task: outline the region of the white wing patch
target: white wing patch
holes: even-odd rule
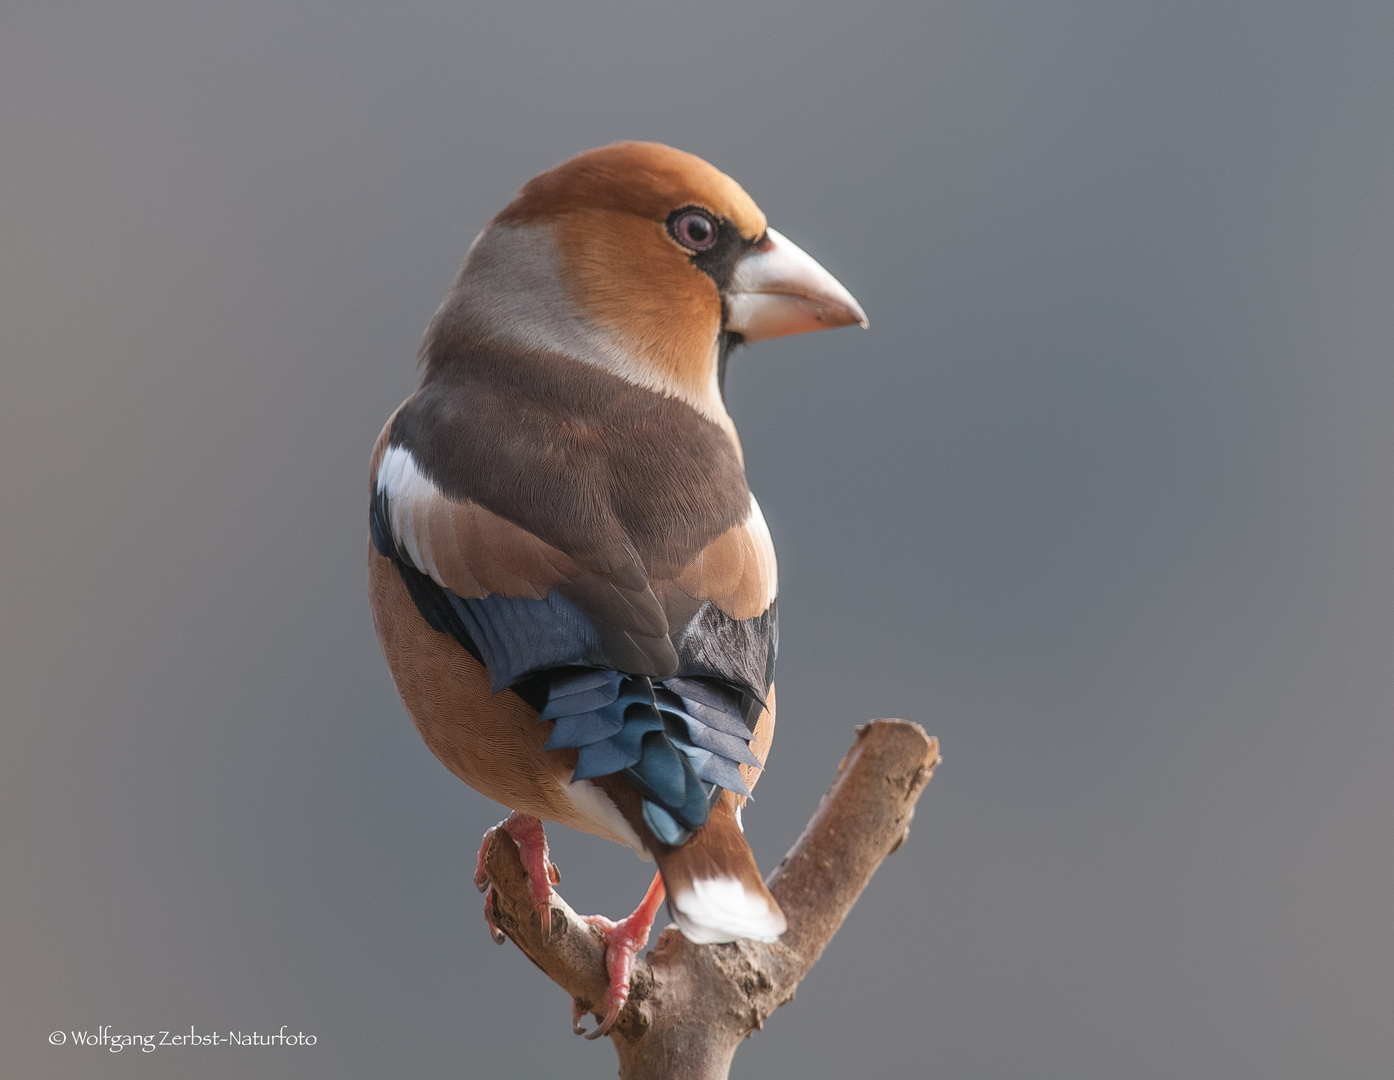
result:
[[[746,527],[762,566],[767,584],[766,606],[776,598],[778,593],[777,562],[771,535],[756,498],[752,492]]]
[[[400,446],[391,446],[384,454],[377,471],[376,490],[387,500],[390,528],[399,545],[406,550],[413,564],[443,587],[447,587],[432,556],[428,540],[427,523],[431,505],[445,496],[421,471],[410,451]]]
[[[387,526],[402,555],[437,584],[463,598],[479,598],[493,594],[540,599],[555,585],[575,579],[576,567],[567,556],[530,533],[468,500],[453,501],[423,472],[409,449],[394,445],[383,453],[375,479],[376,492],[386,505]]]

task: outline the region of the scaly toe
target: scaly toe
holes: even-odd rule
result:
[[[489,889],[490,883],[486,865],[488,852],[493,838],[504,822],[501,822],[485,831],[483,836],[477,859],[476,869],[473,880],[476,887],[481,893],[485,892]]]
[[[485,832],[478,854],[474,882],[479,891],[486,892],[492,888],[487,870],[487,856],[494,837],[501,829],[516,843],[528,881],[531,902],[538,915],[543,941],[550,941],[552,885],[561,879],[559,873],[550,859],[542,822],[537,818],[515,812]],[[486,903],[486,921],[495,940],[501,943],[504,938],[493,920],[492,893]]]
[[[605,1007],[605,1015],[596,1029],[586,1035],[587,1039],[596,1039],[610,1031],[630,995],[631,981],[638,956],[648,940],[657,911],[666,894],[661,875],[656,874],[638,908],[627,917],[617,922],[600,915],[586,916],[583,921],[601,930],[606,946],[605,960],[608,977],[608,986],[602,1003]],[[573,998],[573,1029],[581,1034],[580,1019],[581,1013]]]
[[[606,943],[606,965],[609,978],[609,985],[604,997],[605,1015],[596,1028],[585,1035],[587,1039],[597,1039],[610,1031],[629,997],[631,979],[638,954],[647,941],[653,917],[637,912],[617,922],[600,915],[584,916],[586,923],[601,930]],[[579,1029],[579,1019],[574,1019],[573,1029]]]

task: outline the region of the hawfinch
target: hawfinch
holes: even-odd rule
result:
[[[628,995],[630,972],[666,893],[672,918],[691,942],[775,941],[787,926],[741,832],[740,813],[768,754],[775,722],[776,560],[768,528],[746,481],[741,444],[724,403],[724,376],[731,349],[742,343],[867,321],[855,299],[811,257],[778,233],[739,184],[699,158],[659,144],[621,143],[583,153],[532,179],[475,239],[420,348],[421,385],[384,426],[371,457],[369,580],[374,625],[400,696],[428,747],[457,777],[514,812],[486,835],[475,883],[489,889],[482,856],[497,828],[518,843],[544,934],[556,869],[549,861],[543,819],[625,843],[659,871],[637,911],[619,923],[593,916],[606,938],[610,988],[596,1036],[609,1030]]]

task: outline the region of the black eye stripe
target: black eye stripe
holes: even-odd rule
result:
[[[734,222],[721,218],[702,206],[689,204],[675,209],[668,215],[665,223],[668,234],[675,242],[685,249],[692,264],[712,278],[720,291],[724,291],[728,286],[737,261],[750,250],[754,242],[743,237]],[[693,242],[699,238],[684,235],[680,228],[687,219],[695,214],[706,222],[712,231],[710,241],[704,247]]]

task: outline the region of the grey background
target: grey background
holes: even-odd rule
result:
[[[859,721],[881,714],[916,719],[942,738],[946,762],[925,794],[911,841],[887,863],[809,981],[737,1055],[735,1077],[1387,1078],[1394,1062],[1394,472],[1394,71],[1389,3],[782,2],[773,4],[180,2],[8,3],[0,17],[0,677],[3,695],[0,1072],[12,1077],[612,1077],[613,1052],[569,1035],[566,997],[515,952],[489,943],[469,879],[479,834],[499,813],[430,758],[399,707],[371,631],[364,589],[367,454],[382,422],[414,385],[413,350],[473,234],[526,178],[579,150],[618,138],[659,138],[703,155],[742,181],[778,227],[821,259],[866,305],[873,326],[766,343],[733,360],[729,398],[781,557],[780,734],[748,826],[758,858],[771,867],[808,817]],[[288,1027],[318,1036],[314,1050],[165,1049],[149,1055],[48,1046],[48,1032],[106,1024],[119,1031]],[[622,848],[554,831],[565,895],[581,910],[629,911],[647,870]]]

